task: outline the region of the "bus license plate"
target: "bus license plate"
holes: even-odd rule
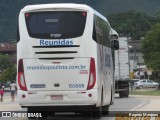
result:
[[[51,100],[63,100],[63,95],[52,95],[50,96]]]

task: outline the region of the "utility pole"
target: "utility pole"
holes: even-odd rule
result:
[[[119,75],[119,80],[121,77],[120,69],[121,71],[120,64],[121,64],[120,61],[120,55],[119,57],[120,52],[119,54],[120,51],[118,49],[118,65]]]
[[[136,68],[137,60],[136,50],[136,46],[132,47],[134,48],[134,68]]]

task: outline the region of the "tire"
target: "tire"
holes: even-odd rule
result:
[[[113,99],[114,93],[113,94],[112,89],[111,90],[111,98],[110,105],[113,105],[114,103],[114,97]],[[112,86],[110,87],[112,88]]]
[[[159,86],[157,85],[155,85],[155,87],[157,90]]]
[[[143,89],[143,88],[142,84],[140,87],[139,85],[139,89]]]
[[[103,88],[102,86],[101,97],[101,106],[99,107],[95,107],[92,111],[92,117],[96,119],[101,119],[102,115],[102,110],[103,96]]]
[[[129,96],[129,90],[123,93],[125,94],[123,96],[126,98],[130,97]]]
[[[123,93],[121,92],[119,92],[119,97],[122,98],[123,98]]]
[[[96,107],[92,112],[92,117],[96,119],[100,119],[102,116],[102,107]]]
[[[113,104],[113,100],[112,99],[114,99],[112,98],[112,89],[111,89],[111,101],[110,101],[110,105],[105,105],[105,106],[102,106],[102,115],[108,115],[109,114],[109,107],[110,107],[110,105],[112,105]],[[111,87],[112,88],[112,87]]]
[[[129,93],[125,93],[124,95],[123,93],[123,97],[128,98],[129,97]]]
[[[129,96],[129,92],[127,91],[123,92],[119,92],[119,97],[121,98],[125,98],[123,97],[128,98]]]
[[[103,106],[102,109],[102,115],[108,115],[109,113],[109,105],[105,105],[107,106]]]

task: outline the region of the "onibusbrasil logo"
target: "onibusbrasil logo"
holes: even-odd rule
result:
[[[32,117],[35,118],[33,117],[38,118],[42,117],[41,113],[33,113],[19,112],[2,112],[1,115],[1,117],[8,117],[6,118],[13,117]]]

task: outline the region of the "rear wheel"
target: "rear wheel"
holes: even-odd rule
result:
[[[100,119],[102,116],[102,107],[96,107],[92,112],[92,117],[98,119]]]
[[[103,88],[102,86],[101,99],[101,103],[100,107],[95,107],[92,111],[92,117],[98,119],[100,119],[102,116],[102,111],[103,97]]]
[[[102,115],[108,115],[109,113],[109,105],[105,105],[107,106],[103,106],[102,109]]]
[[[122,98],[123,97],[123,93],[121,92],[119,92],[119,97]]]
[[[113,97],[112,93],[112,89],[111,90],[111,96],[110,105],[107,105],[103,106],[102,107],[102,115],[108,115],[109,113],[109,108],[111,104],[112,105],[113,104],[113,100],[112,95]],[[112,85],[111,87],[112,88]]]
[[[128,98],[129,96],[129,92],[127,91],[122,91],[124,92],[119,92],[119,97],[121,98],[125,97]]]

